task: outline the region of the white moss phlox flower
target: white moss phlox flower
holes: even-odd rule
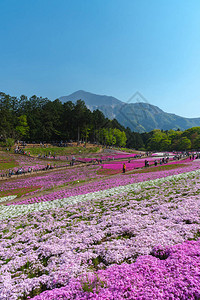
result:
[[[130,192],[136,190],[138,193],[142,189],[151,186],[156,186],[161,184],[167,181],[171,181],[171,182],[186,178],[191,178],[196,175],[200,175],[200,170],[195,170],[197,171],[192,171],[187,173],[183,173],[176,175],[172,175],[170,176],[148,181],[130,184],[123,186],[116,187],[105,190],[74,196],[66,198],[58,199],[51,201],[36,203],[25,205],[20,205],[0,206],[0,220],[16,217],[20,215],[24,215],[32,212],[39,211],[47,210],[66,206],[75,204],[79,202],[87,201],[88,200],[99,199],[123,193]]]
[[[9,201],[13,200],[18,196],[16,195],[12,195],[8,196],[2,197],[0,199],[0,202]]]

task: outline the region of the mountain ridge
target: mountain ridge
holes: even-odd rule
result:
[[[67,96],[62,96],[58,98],[63,102],[66,102],[66,98],[67,99],[71,99],[72,103],[73,102],[82,98],[85,98],[87,99],[87,105],[99,105],[99,101],[102,101],[104,106],[105,105],[118,104],[123,103],[122,101],[112,96],[102,95],[95,94],[90,92],[87,92],[83,90],[79,90]],[[105,104],[106,100],[108,101],[109,98],[109,104]],[[79,98],[80,96],[81,98]],[[67,100],[68,101],[70,100]],[[86,101],[85,102],[86,104]]]
[[[160,129],[167,130],[171,129],[178,130],[176,129],[185,130],[192,127],[200,126],[200,118],[188,118],[179,116],[173,113],[169,113],[165,112],[157,106],[145,102],[127,103],[120,100],[116,98],[111,96],[101,95],[95,94],[81,90],[79,90],[67,96],[63,96],[58,99],[63,103],[71,100],[74,104],[78,100],[83,100],[88,108],[92,111],[98,109],[103,112],[106,117],[110,119],[117,119],[119,123],[124,126],[129,128],[133,131],[142,132],[146,132],[150,131],[154,129]]]

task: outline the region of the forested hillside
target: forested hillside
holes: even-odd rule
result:
[[[70,101],[63,103],[59,100],[51,101],[49,99],[35,96],[28,98],[23,95],[19,98],[8,95],[4,93],[0,93],[0,136],[2,143],[12,138],[12,140],[21,139],[28,141],[44,141],[48,142],[57,141],[80,141],[98,143],[105,145],[133,148],[143,150],[159,151],[198,149],[200,148],[200,127],[194,127],[185,131],[175,130],[167,130],[165,131],[157,129],[144,133],[132,132],[130,128],[122,126],[116,119],[110,120],[104,116],[102,112],[97,109],[92,112],[88,109],[83,101],[79,100],[75,103]]]
[[[83,101],[79,100],[75,104],[70,101],[63,104],[60,100],[51,101],[46,98],[37,97],[35,95],[28,99],[27,97],[22,95],[19,99],[16,97],[12,97],[3,93],[0,93],[0,134],[2,139],[4,140],[8,138],[29,140],[32,141],[61,141],[78,140],[96,142],[108,145],[126,146],[126,135],[122,126],[115,120],[110,121],[110,120],[104,117],[103,113],[98,110],[92,112],[88,109]]]

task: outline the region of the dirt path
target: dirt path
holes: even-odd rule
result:
[[[58,166],[53,168],[53,169],[44,170],[40,169],[42,170],[33,171],[29,173],[20,174],[16,175],[12,175],[11,177],[7,176],[8,177],[0,177],[0,182],[6,180],[8,181],[15,180],[22,178],[29,177],[34,177],[40,175],[38,174],[43,174],[41,175],[51,172],[53,172],[62,170],[75,168],[88,165],[92,165],[91,164],[81,163],[77,163],[73,166],[68,165],[66,166]]]

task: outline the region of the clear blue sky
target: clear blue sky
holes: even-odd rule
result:
[[[126,101],[138,90],[150,103],[158,106],[165,111],[175,113],[187,117],[200,117],[200,0],[75,0],[0,0],[0,91],[17,96],[24,94],[28,96],[35,94],[39,96],[47,97],[52,100],[81,89],[98,94],[111,95],[121,100]]]

